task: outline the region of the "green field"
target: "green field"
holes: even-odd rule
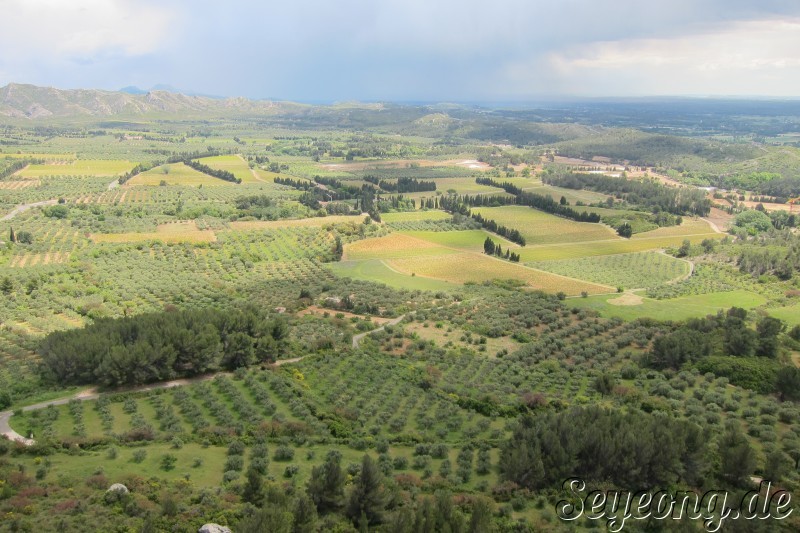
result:
[[[641,303],[632,305],[628,304],[614,305],[613,301],[621,296],[611,295],[591,296],[585,299],[581,298],[570,300],[571,305],[593,309],[606,317],[617,317],[626,320],[633,320],[637,318],[646,316],[659,320],[684,320],[696,317],[701,317],[734,307],[752,309],[764,304],[767,300],[763,296],[743,290],[715,293],[664,300],[655,300],[641,296]]]
[[[375,259],[373,260],[345,261],[331,264],[327,267],[336,275],[365,281],[381,283],[397,289],[437,291],[442,290],[452,290],[457,284],[398,272],[388,267],[383,260]]]
[[[590,294],[607,293],[614,288],[555,275],[478,253],[457,253],[435,257],[416,256],[392,259],[387,262],[390,267],[401,272],[456,283],[478,283],[493,280],[513,280],[523,283],[529,288],[541,290],[552,293],[563,292],[569,295],[576,295],[585,291]]]
[[[145,172],[138,174],[125,183],[130,186],[137,185],[157,186],[161,185],[162,181],[169,185],[198,186],[198,185],[209,186],[231,185],[229,183],[209,175],[205,174],[187,166],[183,163],[175,163],[173,164],[165,164]]]
[[[532,262],[527,264],[532,267],[566,276],[617,287],[634,288],[644,288],[656,286],[686,276],[690,273],[690,267],[688,263],[664,254],[653,252],[640,252],[642,253],[621,254],[606,256],[585,257],[571,260]]]
[[[511,242],[497,235],[484,230],[468,230],[466,231],[448,231],[444,232],[428,231],[405,231],[403,234],[448,248],[455,248],[477,252],[483,252],[483,246],[486,239],[490,238],[496,243],[501,245],[503,249],[510,248],[515,250],[521,248],[516,244]]]
[[[678,248],[684,240],[688,240],[693,244],[698,244],[706,238],[722,239],[724,235],[711,233],[698,235],[666,237],[654,237],[634,239],[620,239],[596,241],[583,243],[574,243],[533,246],[526,246],[520,250],[521,261],[528,262],[556,260],[595,256],[630,253],[670,248]]]
[[[241,179],[241,183],[256,183],[260,181],[256,178],[246,162],[240,157],[236,155],[223,155],[217,156],[202,158],[197,161],[214,169],[229,171],[237,178]]]
[[[526,240],[526,247],[531,245],[576,242],[585,242],[618,238],[615,232],[607,227],[600,224],[582,223],[559,217],[538,210],[523,206],[506,206],[508,207],[484,208],[486,207],[476,208],[473,211],[504,226],[518,230]]]

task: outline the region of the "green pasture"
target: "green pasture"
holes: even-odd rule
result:
[[[701,317],[734,307],[752,309],[764,304],[767,300],[763,296],[743,290],[713,293],[662,300],[657,300],[641,296],[641,303],[637,305],[615,305],[609,302],[621,297],[618,295],[608,295],[590,296],[586,298],[576,298],[569,300],[570,305],[594,309],[606,317],[618,317],[628,321],[643,317],[648,317],[660,320],[684,320],[695,317]]]

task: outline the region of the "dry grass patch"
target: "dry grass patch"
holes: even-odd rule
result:
[[[38,180],[32,180],[20,180],[4,181],[0,181],[0,190],[15,190],[32,187],[37,187],[42,183]]]
[[[299,219],[268,221],[237,221],[229,223],[229,229],[237,231],[249,231],[300,227],[322,227],[333,224],[350,223],[362,223],[364,219],[360,216],[341,216],[331,216]]]
[[[394,233],[387,236],[353,242],[344,247],[344,257],[349,260],[364,259],[375,259],[402,258],[412,256],[429,257],[433,255],[442,255],[456,252],[431,242],[400,233]]]
[[[37,266],[37,265],[60,264],[68,262],[70,258],[70,252],[48,252],[46,253],[29,253],[16,255],[12,257],[8,266],[16,268]]]
[[[121,243],[151,241],[161,241],[166,243],[185,242],[216,242],[216,236],[214,232],[210,230],[199,230],[194,221],[163,224],[158,226],[156,232],[136,232],[112,234],[94,234],[90,237],[93,242]]]

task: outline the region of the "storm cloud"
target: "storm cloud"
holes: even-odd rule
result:
[[[94,87],[114,89],[130,84],[146,88],[159,83],[210,94],[316,101],[344,100],[519,101],[561,96],[690,95],[694,94],[800,96],[800,3],[793,0],[497,0],[488,3],[471,0],[297,0],[293,2],[102,0],[0,0],[5,15],[0,23],[0,85],[13,81],[65,87]]]

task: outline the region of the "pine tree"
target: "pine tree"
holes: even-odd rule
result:
[[[313,468],[307,487],[307,492],[321,514],[338,510],[344,505],[344,487],[345,477],[341,467],[341,454],[333,449],[327,454],[325,462],[321,465]]]
[[[246,475],[246,482],[243,488],[242,495],[242,499],[247,502],[256,504],[263,498],[263,478],[257,467],[251,465],[248,469]]]
[[[4,293],[5,294],[10,294],[13,290],[13,283],[10,278],[7,275],[0,283],[0,291]]]
[[[353,522],[358,525],[361,521],[362,515],[366,517],[369,525],[374,525],[382,522],[386,503],[386,495],[384,491],[382,476],[375,462],[370,456],[365,454],[362,460],[361,471],[355,482],[349,499],[347,513]]]
[[[293,529],[293,533],[312,533],[316,531],[317,518],[317,510],[312,500],[307,494],[301,493],[295,501],[293,512],[294,522]]]

